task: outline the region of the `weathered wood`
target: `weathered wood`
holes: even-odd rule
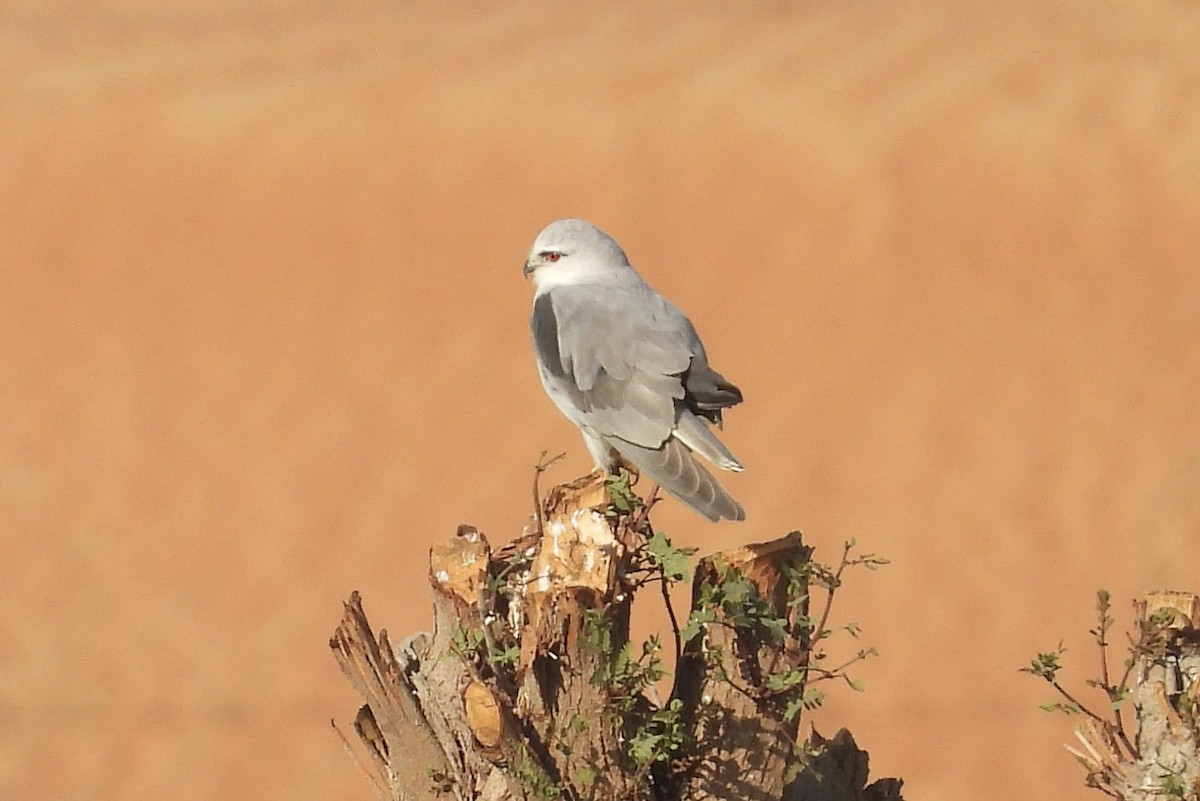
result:
[[[622,692],[613,677],[628,642],[632,596],[646,531],[642,514],[614,512],[604,476],[591,476],[551,490],[542,513],[520,539],[494,552],[481,532],[467,525],[429,554],[434,631],[412,636],[394,653],[384,633],[375,642],[355,594],[331,644],[348,676],[367,702],[354,727],[368,755],[369,773],[385,799],[432,799],[448,792],[459,800],[557,799],[599,801],[689,801],[714,798],[802,801],[890,801],[900,794],[874,794],[866,785],[866,756],[845,732],[824,745],[821,757],[810,765],[796,745],[797,720],[785,720],[780,699],[764,689],[764,677],[805,665],[807,642],[773,642],[718,618],[693,640],[680,662],[671,702],[682,703],[688,738],[671,760],[636,762],[627,746],[658,709],[646,696]],[[733,574],[745,577],[779,615],[803,616],[807,608],[795,604],[795,573],[787,570],[808,559],[810,550],[794,535],[770,543],[736,548],[702,561],[697,571],[697,588]]]
[[[902,782],[894,778],[880,779],[868,785],[869,759],[867,752],[859,748],[848,730],[842,729],[831,739],[826,739],[813,730],[808,738],[809,746],[819,752],[785,790],[783,801],[900,801]]]
[[[520,620],[521,657],[516,711],[547,760],[554,765],[553,776],[566,797],[650,799],[649,782],[634,783],[622,766],[622,719],[614,713],[607,690],[594,680],[613,656],[588,643],[588,626],[604,625],[611,648],[618,649],[628,641],[631,597],[621,581],[629,566],[630,552],[616,534],[623,528],[604,515],[607,499],[603,477],[589,478],[552,491],[548,500],[542,537],[526,570],[516,572],[507,596],[519,606],[519,615],[510,616],[511,623]]]
[[[1164,798],[1200,799],[1200,752],[1197,735],[1200,728],[1200,596],[1183,592],[1166,591],[1151,593],[1134,605],[1139,628],[1146,626],[1152,645],[1140,654],[1135,665],[1131,699],[1138,723],[1133,755],[1119,744],[1109,726],[1089,718],[1076,729],[1079,746],[1067,748],[1088,769],[1087,784],[1125,801],[1160,801]]]
[[[483,631],[482,611],[487,599],[492,550],[485,536],[473,527],[460,525],[455,536],[431,549],[429,581],[432,590],[434,628],[423,652],[413,651],[414,661],[407,677],[431,729],[441,746],[456,787],[470,798],[489,786],[495,798],[519,797],[518,788],[498,765],[512,755],[504,746],[513,740],[491,730],[513,728],[510,716],[505,715],[494,685],[467,652],[470,633]],[[497,713],[492,717],[482,710],[486,707]]]
[[[830,741],[812,730],[805,749],[798,748],[799,715],[787,718],[784,695],[768,687],[768,678],[807,669],[810,655],[809,588],[802,569],[811,559],[812,549],[804,544],[798,531],[778,540],[731,549],[701,560],[696,570],[692,606],[698,606],[706,588],[739,576],[748,580],[776,617],[787,620],[789,637],[782,645],[752,627],[734,625],[719,611],[705,633],[689,642],[676,674],[675,694],[694,715],[697,759],[686,776],[682,797],[691,801],[714,799],[784,799],[788,801],[881,801],[900,798],[900,781],[889,778],[868,786],[868,754],[858,748],[849,732],[843,729]]]
[[[765,677],[778,671],[802,667],[808,651],[804,647],[788,650],[770,645],[752,630],[734,628],[718,609],[717,618],[704,635],[689,642],[677,670],[675,694],[694,715],[694,730],[700,759],[689,774],[684,797],[697,800],[737,798],[780,798],[786,785],[800,770],[795,746],[798,723],[786,721],[777,706],[765,699]],[[795,533],[775,542],[750,545],[702,559],[696,570],[693,588],[693,606],[700,604],[705,587],[723,582],[727,570],[751,580],[761,598],[768,600],[776,614],[782,617],[807,614],[807,604],[789,613],[785,566],[797,567],[812,554]]]
[[[357,714],[354,725],[367,760],[359,759],[381,798],[397,801],[433,801],[438,797],[428,782],[408,786],[401,778],[445,769],[444,757],[424,719],[421,707],[404,677],[405,671],[397,659],[384,632],[378,641],[374,638],[362,608],[360,596],[355,592],[346,604],[342,620],[329,644],[343,670],[355,688],[366,701]]]

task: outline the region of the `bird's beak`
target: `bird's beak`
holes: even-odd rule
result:
[[[523,270],[523,274],[526,278],[536,269],[538,265],[535,260],[531,258],[525,262]]]

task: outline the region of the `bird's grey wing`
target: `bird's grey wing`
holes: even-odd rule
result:
[[[693,457],[689,447],[725,469],[740,470],[742,466],[696,415],[709,416],[742,399],[739,391],[710,368],[692,326],[679,311],[655,293],[623,288],[559,287],[537,298],[532,321],[533,337],[546,388],[570,419],[582,428],[602,438],[643,473],[681,501],[711,519],[744,519],[743,509]],[[699,389],[695,398],[689,397],[688,380],[694,380]]]
[[[537,297],[531,322],[535,348],[548,389],[574,422],[604,437],[613,437],[646,447],[660,447],[675,429],[677,404],[683,401],[686,393],[682,378],[693,360],[687,333],[663,308],[665,303],[656,295],[629,287],[561,286]]]

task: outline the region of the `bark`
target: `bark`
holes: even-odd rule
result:
[[[802,801],[888,801],[901,798],[897,779],[867,784],[867,756],[845,730],[828,741],[812,731],[806,743],[798,743],[798,719],[786,719],[782,695],[769,689],[766,677],[807,666],[808,648],[798,624],[785,638],[772,638],[723,609],[716,610],[680,660],[672,696],[660,708],[643,691],[652,681],[637,673],[647,663],[629,643],[630,608],[634,591],[645,588],[644,536],[649,526],[638,512],[616,513],[603,478],[587,478],[552,490],[540,514],[520,539],[494,552],[481,532],[467,525],[430,553],[430,583],[433,599],[433,632],[413,636],[394,650],[383,631],[375,640],[355,593],[330,644],[342,667],[365,701],[354,723],[358,759],[384,799],[555,799],[687,801],[715,798]],[[788,603],[796,568],[810,558],[810,551],[795,534],[773,542],[733,549],[700,561],[694,581],[694,605],[701,603],[705,591],[733,577],[746,578],[765,610],[799,621],[808,610]],[[633,745],[653,746],[673,733],[676,746],[648,760]]]

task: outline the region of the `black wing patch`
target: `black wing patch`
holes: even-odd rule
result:
[[[543,294],[535,300],[531,323],[533,339],[541,361],[551,375],[561,379],[569,377],[561,356],[558,335],[558,323],[550,294]]]
[[[720,428],[722,422],[722,410],[742,402],[743,397],[739,388],[729,382],[722,376],[706,364],[693,361],[684,377],[684,384],[686,391],[684,402],[692,413],[705,418]]]

